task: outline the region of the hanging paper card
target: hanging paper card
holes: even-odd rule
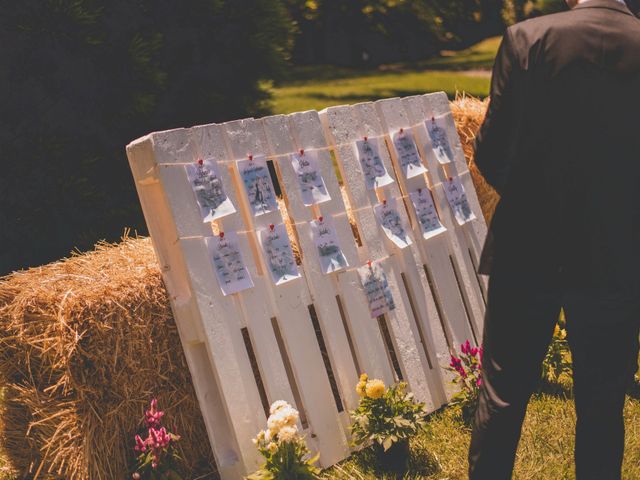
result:
[[[445,231],[447,229],[442,225],[435,207],[432,196],[429,190],[425,188],[420,189],[409,193],[409,195],[412,203],[421,228],[423,238],[427,239]]]
[[[389,287],[386,275],[381,266],[378,262],[369,262],[371,263],[358,269],[359,278],[366,294],[369,308],[372,318],[376,318],[381,315],[395,309],[395,305],[393,297]]]
[[[277,285],[282,284],[300,277],[300,274],[297,267],[287,233],[285,225],[282,223],[267,229],[260,230],[260,241],[273,282]]]
[[[443,117],[436,118],[432,116],[432,119],[425,121],[429,136],[431,140],[433,150],[436,157],[440,164],[446,164],[451,162],[454,158],[453,153],[447,133],[447,128],[446,123]]]
[[[302,200],[305,206],[309,206],[325,202],[331,200],[331,198],[327,191],[323,178],[318,167],[317,151],[303,151],[291,154],[291,160],[293,168],[297,176],[299,188],[301,192]]]
[[[254,285],[244,261],[239,248],[237,234],[230,232],[217,237],[210,237],[206,239],[207,246],[209,250],[220,287],[225,296],[231,294],[253,287]]]
[[[461,225],[476,218],[471,209],[463,186],[458,177],[452,177],[443,183],[447,199],[450,206],[453,211],[458,224]]]
[[[379,139],[375,138],[361,140],[356,142],[358,156],[363,173],[365,177],[366,188],[370,190],[384,186],[394,182],[394,181],[388,173],[379,154]]]
[[[338,241],[331,219],[326,217],[310,221],[312,236],[318,252],[322,272],[326,274],[340,270],[349,266],[347,260],[340,247]]]
[[[233,213],[237,211],[225,192],[214,160],[200,160],[195,164],[190,164],[186,165],[187,175],[195,195],[204,222],[209,222]]]
[[[390,199],[373,207],[377,219],[388,238],[396,244],[400,248],[405,248],[413,243],[402,221],[397,209],[396,203],[394,199]]]
[[[242,179],[251,209],[254,216],[259,216],[269,212],[274,211],[278,208],[273,186],[266,161],[265,155],[258,155],[246,160],[237,160],[237,166]]]
[[[427,170],[423,165],[412,134],[412,132],[402,129],[392,135],[393,144],[401,169],[406,179],[411,178],[427,171]]]

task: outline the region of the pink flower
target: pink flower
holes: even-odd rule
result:
[[[479,349],[477,347],[473,347],[470,351],[470,355],[473,357],[476,357],[477,353],[478,355]]]
[[[479,377],[476,382],[476,384],[479,388],[482,384],[482,377]]]
[[[146,450],[146,445],[145,443],[139,435],[136,435],[135,438],[136,446],[135,444],[134,450],[137,451],[145,452]]]
[[[470,341],[468,340],[463,344],[461,345],[461,349],[462,353],[466,354],[470,354],[469,353],[471,349]]]

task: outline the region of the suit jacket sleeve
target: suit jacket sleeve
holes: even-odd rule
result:
[[[516,110],[515,85],[518,66],[513,47],[513,41],[509,28],[505,34],[498,51],[493,70],[490,93],[490,101],[485,119],[478,133],[475,143],[475,161],[484,178],[501,194],[507,181],[509,162],[509,150],[514,141],[514,128],[517,123]]]

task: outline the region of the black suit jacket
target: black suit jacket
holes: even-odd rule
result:
[[[570,286],[640,296],[640,21],[622,4],[614,0],[589,0],[570,11],[532,19],[510,27],[505,34],[496,59],[492,80],[490,106],[476,141],[476,162],[481,172],[502,196],[491,225],[483,253],[480,271],[489,274],[499,267],[523,273],[522,277],[544,282],[551,272],[563,271]]]

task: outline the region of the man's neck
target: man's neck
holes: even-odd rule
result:
[[[589,2],[591,0],[578,0],[578,4],[581,4]],[[623,0],[614,0],[616,1],[626,6],[626,2]]]

